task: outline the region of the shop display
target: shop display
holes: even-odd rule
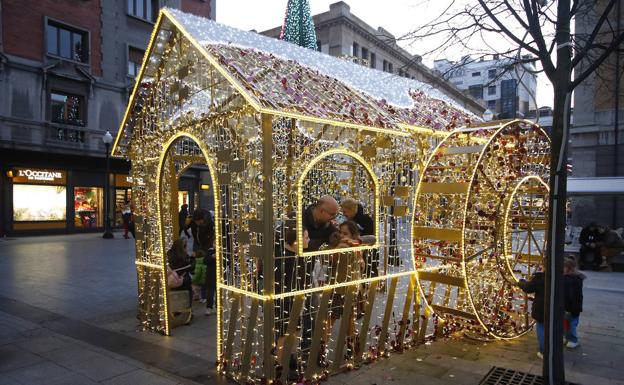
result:
[[[66,217],[66,205],[67,199],[65,186],[35,185],[15,184],[13,187],[13,221],[65,221]]]
[[[76,187],[74,190],[74,213],[75,211],[74,223],[75,227],[85,229],[103,227],[103,189],[96,187]]]

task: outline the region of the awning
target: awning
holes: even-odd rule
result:
[[[624,194],[624,177],[590,177],[586,178],[568,178],[567,185],[567,191],[568,195],[617,195]]]

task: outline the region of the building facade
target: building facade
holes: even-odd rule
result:
[[[105,146],[102,139],[107,130],[115,136],[141,64],[159,9],[165,5],[215,20],[215,0],[3,0],[0,5],[0,96],[0,189],[2,196],[0,203],[0,235],[12,234],[89,231],[100,231],[104,224],[104,188],[106,177]],[[120,225],[121,212],[130,199],[129,163],[111,158],[110,174],[111,223]],[[199,193],[187,189],[187,201]],[[199,170],[193,178],[201,179]]]
[[[465,57],[456,62],[443,59],[434,61],[434,71],[449,81],[458,88],[466,92],[479,101],[494,114],[494,118],[503,119],[528,116],[529,112],[536,110],[536,75],[527,70],[521,65],[509,66],[510,59],[501,59],[495,56],[490,60],[472,61],[470,57]],[[534,70],[533,64],[523,64]]]
[[[341,1],[330,5],[329,11],[313,16],[317,39],[317,50],[335,57],[341,57],[378,70],[430,84],[458,102],[471,112],[481,115],[483,110],[482,106],[472,98],[466,95],[456,87],[435,74],[428,67],[423,64],[420,56],[411,54],[397,45],[395,37],[382,27],[375,29],[351,13],[349,5]],[[279,38],[281,30],[281,26],[259,33],[274,38]]]
[[[573,165],[572,178],[590,179],[593,186],[614,184],[624,186],[624,147],[622,131],[624,127],[624,77],[621,72],[624,67],[624,53],[619,52],[615,52],[610,55],[601,67],[581,83],[574,91],[574,124],[571,128],[569,156]],[[585,226],[592,220],[615,228],[624,227],[624,188],[618,187],[619,194],[607,193],[598,188],[591,189],[593,193],[586,192],[582,195],[570,195],[571,224],[575,226]],[[607,39],[614,34],[620,34],[624,28],[624,7],[616,5],[608,17],[609,23],[605,27],[605,33],[600,35]],[[598,10],[605,5],[607,1],[597,1],[594,6],[599,8],[586,13],[585,17],[576,18],[575,29],[577,34],[589,34],[593,28],[598,17],[593,11]],[[617,33],[609,30],[621,26]]]

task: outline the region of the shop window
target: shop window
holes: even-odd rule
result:
[[[180,207],[184,204],[190,205],[189,204],[189,192],[187,191],[178,191],[178,207]]]
[[[84,107],[83,104],[84,98],[80,96],[68,94],[56,91],[52,91],[50,95],[50,120],[53,122],[74,125],[84,126],[85,124],[83,120],[83,111]]]
[[[50,20],[48,20],[46,35],[47,43],[47,54],[75,61],[86,63],[88,62],[88,34],[87,32],[72,28]]]
[[[65,221],[66,217],[66,186],[41,185],[13,184],[13,220],[17,222],[20,221]]]
[[[134,77],[138,76],[141,66],[144,54],[144,51],[137,48],[129,47],[128,54],[128,76],[135,78]]]
[[[74,222],[75,227],[81,229],[96,228],[103,227],[103,189],[98,187],[74,187],[74,209],[75,213]]]
[[[388,63],[388,71],[389,73],[393,73],[393,65],[392,63]]]
[[[128,6],[127,11],[129,15],[151,22],[155,21],[156,12],[158,9],[158,5],[156,0],[128,0],[127,4]]]

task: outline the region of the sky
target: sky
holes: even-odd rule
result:
[[[347,0],[352,14],[358,17],[365,22],[375,28],[380,26],[392,33],[397,38],[411,31],[416,25],[425,24],[440,14],[442,8],[450,1],[446,0],[431,1],[427,0],[385,0],[381,2],[372,0]],[[279,26],[283,23],[286,7],[288,0],[225,0],[217,1],[216,10],[217,22],[241,29],[262,31]],[[550,81],[541,73],[538,77],[537,100],[538,106],[553,106],[553,95]],[[339,0],[309,0],[312,15],[328,11],[329,5]],[[412,54],[421,54],[432,48],[417,42],[399,42],[402,47]],[[432,68],[434,58],[425,56],[422,62]],[[432,39],[427,44],[433,44]],[[459,58],[448,58],[454,60]]]

